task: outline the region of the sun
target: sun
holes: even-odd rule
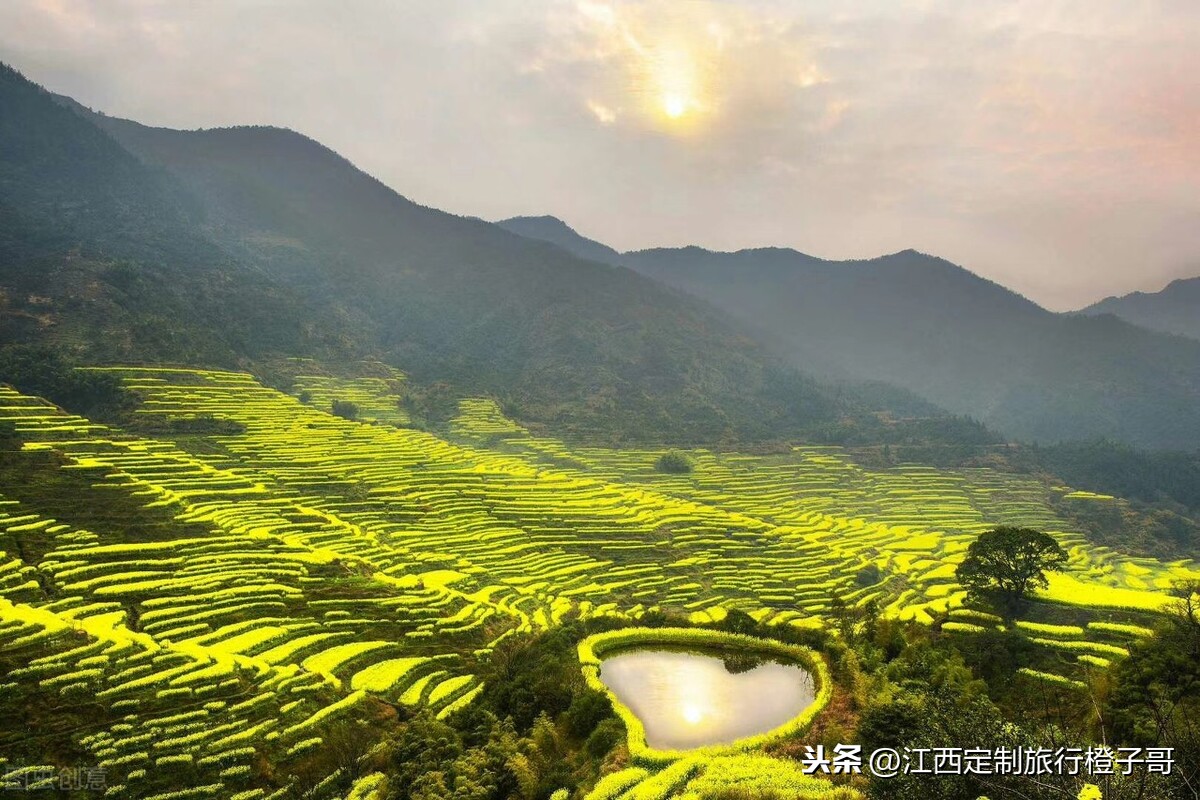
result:
[[[685,97],[678,94],[669,94],[663,97],[662,105],[664,113],[671,119],[677,119],[684,115],[688,109],[689,104]]]
[[[685,703],[681,710],[681,715],[686,722],[692,725],[698,724],[704,717],[704,712],[698,705],[691,703]]]

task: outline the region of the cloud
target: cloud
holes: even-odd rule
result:
[[[544,36],[525,68],[537,75],[545,92],[576,103],[599,103],[610,109],[626,130],[674,136],[690,135],[717,148],[724,132],[754,128],[772,128],[796,117],[802,92],[825,81],[800,20],[732,3],[700,2],[679,3],[659,0],[637,3],[582,0],[576,3],[554,5],[544,19]],[[502,42],[509,32],[502,26],[493,33]]]
[[[0,5],[0,56],[38,81],[109,113],[179,128],[265,122],[289,126],[323,141],[406,195],[453,211],[494,218],[520,213],[557,213],[586,233],[623,248],[694,243],[718,249],[783,244],[827,257],[861,257],[913,247],[945,256],[1057,308],[1076,307],[1106,294],[1159,287],[1172,277],[1200,273],[1200,90],[1199,5],[1188,0],[1090,2],[1086,0],[864,0],[845,2],[617,0],[403,4],[364,0],[336,6],[316,0],[211,0],[204,2],[13,0]]]

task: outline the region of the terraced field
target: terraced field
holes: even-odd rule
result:
[[[89,496],[124,497],[131,517],[79,527],[35,498],[0,497],[0,654],[23,665],[0,678],[0,691],[76,703],[80,714],[34,736],[70,737],[77,751],[60,755],[103,765],[112,797],[258,798],[302,796],[297,787],[273,787],[263,764],[301,762],[350,718],[360,725],[384,724],[397,705],[426,706],[443,718],[470,703],[480,690],[477,667],[499,640],[521,631],[551,628],[567,614],[637,619],[650,609],[671,609],[703,623],[738,608],[774,625],[821,626],[835,594],[850,604],[876,601],[887,615],[966,631],[1000,622],[964,606],[953,568],[973,536],[997,524],[1031,525],[1052,533],[1070,552],[1070,571],[1055,576],[1033,618],[1018,622],[1040,643],[1063,653],[1063,673],[1034,676],[1068,685],[1123,654],[1165,602],[1174,580],[1200,576],[1195,564],[1133,559],[1089,544],[1052,511],[1051,493],[1074,494],[1076,503],[1110,501],[987,469],[940,471],[911,464],[880,471],[865,470],[836,448],[801,448],[772,457],[693,451],[694,472],[673,476],[654,469],[659,452],[576,448],[529,434],[485,398],[464,401],[445,438],[408,428],[392,379],[298,378],[292,396],[267,388],[243,373],[155,368],[110,368],[145,399],[137,412],[155,421],[210,416],[240,423],[241,433],[152,439],[111,430],[0,386],[0,419],[13,422],[30,457],[46,457],[72,478],[84,506]],[[716,760],[637,765],[604,779],[592,799],[683,797],[692,788],[774,781],[815,794],[829,787],[764,756],[745,753]],[[304,797],[372,797],[381,777],[349,775],[339,767],[307,778]],[[0,740],[0,770],[11,781],[52,764],[30,763],[13,725]],[[361,410],[357,422],[328,414],[333,400],[350,400]],[[193,789],[179,795],[159,791],[182,772]]]

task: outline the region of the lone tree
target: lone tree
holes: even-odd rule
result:
[[[693,464],[690,458],[685,454],[676,450],[672,450],[662,454],[655,463],[657,471],[674,474],[686,474],[692,472],[693,468]]]
[[[332,413],[337,416],[350,420],[357,420],[359,409],[357,404],[351,401],[335,399],[332,402]]]
[[[1008,612],[1014,611],[1035,587],[1044,588],[1048,586],[1046,571],[1060,571],[1067,561],[1067,552],[1050,536],[1034,529],[1004,526],[984,533],[968,547],[966,556],[956,571],[957,578],[972,597],[994,601]]]

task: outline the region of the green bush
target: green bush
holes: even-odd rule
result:
[[[855,576],[854,582],[856,587],[861,588],[866,588],[878,584],[883,578],[882,570],[875,564],[868,564],[858,571]]]
[[[601,758],[620,742],[625,737],[625,728],[621,721],[613,716],[599,723],[587,739],[585,746],[588,752],[595,758]]]
[[[350,420],[357,419],[359,411],[358,405],[354,402],[334,399],[331,410],[334,415]]]
[[[693,462],[687,455],[681,452],[672,450],[661,455],[657,460],[655,466],[661,472],[672,474],[684,474],[691,473],[694,468]]]

